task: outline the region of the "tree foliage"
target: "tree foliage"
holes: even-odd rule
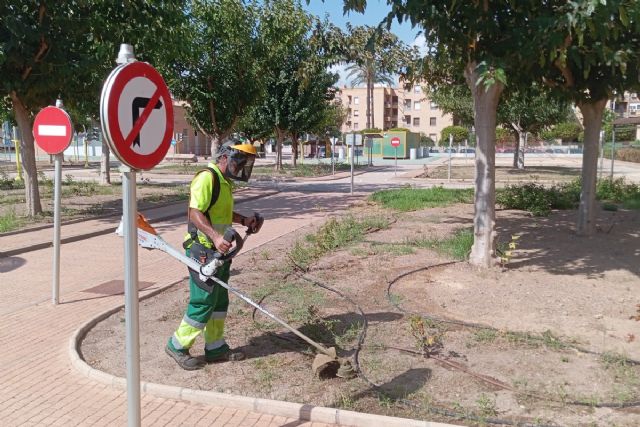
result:
[[[442,129],[441,134],[441,140],[443,145],[447,145],[451,134],[453,137],[453,143],[460,144],[469,139],[469,130],[466,128],[461,126],[457,126],[448,126]]]
[[[184,15],[181,2],[127,2],[79,1],[27,0],[23,1],[4,1],[0,5],[0,96],[10,98],[13,117],[22,131],[21,152],[25,174],[25,197],[29,214],[37,214],[42,212],[38,187],[33,136],[31,132],[33,116],[43,107],[54,104],[60,96],[69,110],[87,116],[96,116],[102,82],[114,65],[119,43],[127,42],[135,46],[139,60],[146,60],[164,70],[164,65],[170,63],[179,45],[176,37],[180,32]]]
[[[183,56],[175,65],[174,77],[171,81],[172,90],[179,99],[186,101],[190,120],[205,134],[216,141],[223,139],[231,133],[245,110],[255,102],[261,92],[260,67],[266,64],[261,57],[263,50],[260,46],[257,33],[258,17],[258,6],[254,4],[247,5],[241,0],[195,0],[190,3],[189,30],[183,43],[185,47]]]

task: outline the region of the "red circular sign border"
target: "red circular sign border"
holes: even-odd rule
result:
[[[107,114],[108,126],[112,147],[120,159],[129,166],[135,169],[149,170],[162,161],[170,147],[170,142],[173,135],[174,115],[171,97],[163,78],[155,68],[146,62],[133,62],[125,65],[114,77],[107,99]],[[153,153],[146,155],[135,153],[131,147],[125,146],[125,138],[122,134],[118,121],[118,103],[123,90],[127,83],[136,77],[145,77],[155,84],[157,89],[161,91],[160,97],[165,104],[167,124],[162,142]]]
[[[391,138],[391,144],[392,146],[397,148],[400,144],[401,142],[399,137],[395,137]],[[394,144],[394,140],[395,142],[397,139],[397,144]]]
[[[47,106],[38,112],[34,120],[32,131],[36,144],[49,155],[56,155],[61,153],[69,147],[73,138],[73,126],[69,114],[61,108],[53,106]],[[44,116],[49,112],[53,112],[54,111],[56,115],[62,113],[61,118],[64,118],[66,122],[64,125],[67,129],[68,136],[68,140],[61,149],[53,151],[49,151],[49,147],[44,145],[51,145],[49,144],[42,144],[42,135],[39,139],[36,135],[38,133],[36,132],[37,126]],[[62,137],[46,136],[45,138],[64,138]],[[47,124],[53,124],[55,123],[47,122]]]

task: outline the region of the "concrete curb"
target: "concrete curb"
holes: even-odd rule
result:
[[[141,391],[162,398],[187,401],[221,407],[226,407],[297,419],[304,421],[324,423],[358,427],[455,427],[455,425],[441,423],[378,415],[290,402],[235,395],[187,388],[141,381]],[[102,312],[80,326],[72,335],[68,344],[68,353],[72,367],[79,373],[93,380],[117,389],[126,390],[127,384],[126,378],[118,377],[93,368],[85,362],[80,354],[81,343],[91,329],[99,323],[123,308],[125,304],[121,304],[113,308]],[[141,301],[156,295],[182,281],[182,280],[165,285],[140,297]]]

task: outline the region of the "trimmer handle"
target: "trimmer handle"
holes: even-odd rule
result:
[[[231,259],[239,253],[243,246],[244,241],[240,235],[236,230],[229,226],[225,232],[223,239],[231,243],[235,241],[235,245],[234,248],[225,254],[221,254],[218,252],[215,257],[221,261],[226,261]]]
[[[248,227],[246,233],[247,235],[259,232],[264,222],[264,218],[257,212],[253,214],[256,219],[257,223],[255,227]]]

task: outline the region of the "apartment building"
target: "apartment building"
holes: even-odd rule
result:
[[[371,127],[380,128],[384,130],[397,127],[406,128],[414,132],[421,133],[439,143],[442,129],[453,124],[452,116],[441,111],[436,104],[426,98],[420,86],[415,86],[408,90],[401,87],[391,87],[375,86],[373,90],[373,111]],[[341,128],[342,132],[351,132],[365,129],[367,125],[366,103],[366,87],[356,87],[350,88],[343,86],[336,95],[348,112],[346,121]]]

